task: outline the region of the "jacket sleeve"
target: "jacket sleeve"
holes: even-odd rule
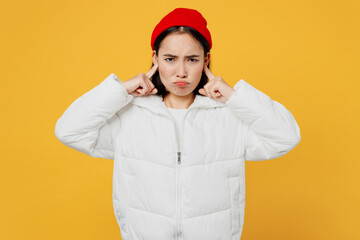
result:
[[[133,99],[132,95],[128,94],[125,87],[115,74],[111,73],[107,78],[98,85],[78,98],[67,108],[63,114],[57,121],[55,127],[55,135],[62,143],[69,147],[93,157],[100,158],[114,159],[113,143],[116,137],[117,132],[119,128],[119,118],[116,113]]]
[[[282,104],[274,100],[245,81],[242,79],[236,83],[234,87],[235,92],[231,96],[225,103],[232,111],[235,115],[245,123],[244,140],[245,160],[250,160],[254,161],[274,159],[282,156],[297,146],[301,139],[299,126],[290,111],[285,108]]]

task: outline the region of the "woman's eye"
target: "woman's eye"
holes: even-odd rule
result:
[[[166,58],[165,61],[173,62],[171,61],[174,60],[174,58]],[[195,59],[190,59],[191,62],[196,62],[199,60]]]

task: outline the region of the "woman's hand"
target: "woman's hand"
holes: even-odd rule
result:
[[[203,88],[199,89],[199,93],[203,95],[205,95],[221,102],[224,103],[229,99],[235,90],[230,86],[219,76],[215,76],[209,69],[205,64],[204,67],[204,71],[210,81],[206,84],[205,84]]]
[[[122,82],[122,84],[126,87],[128,94],[135,96],[139,96],[151,94],[156,94],[157,90],[154,85],[150,79],[155,72],[156,72],[158,68],[158,64],[156,63],[146,74],[142,73],[141,73],[126,81]]]

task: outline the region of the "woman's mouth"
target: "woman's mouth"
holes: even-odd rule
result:
[[[185,82],[175,82],[175,84],[177,84],[179,86],[185,86],[189,83]]]

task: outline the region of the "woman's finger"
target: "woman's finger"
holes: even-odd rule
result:
[[[151,90],[152,90],[156,87],[155,86],[151,80],[147,80],[147,82]]]
[[[138,86],[136,90],[134,91],[136,92],[140,95],[144,95],[145,94],[147,90],[147,86],[145,82],[146,82],[145,80],[146,76],[143,76],[142,79],[141,78]]]
[[[155,88],[154,88],[148,93],[151,94],[156,94],[157,93],[157,89]]]
[[[214,100],[216,98],[215,94],[216,96],[216,91],[214,87],[211,87],[209,93]]]
[[[150,79],[157,70],[158,69],[158,65],[156,62],[154,65],[145,75]]]
[[[214,98],[214,90],[215,92],[214,87],[215,81],[210,81],[203,87],[205,88],[207,93],[209,97]]]
[[[206,92],[205,88],[200,88],[198,92],[203,95],[208,96],[207,92]]]
[[[215,76],[209,69],[205,64],[204,66],[204,71],[207,76],[209,80],[210,81],[214,79],[215,77]]]

